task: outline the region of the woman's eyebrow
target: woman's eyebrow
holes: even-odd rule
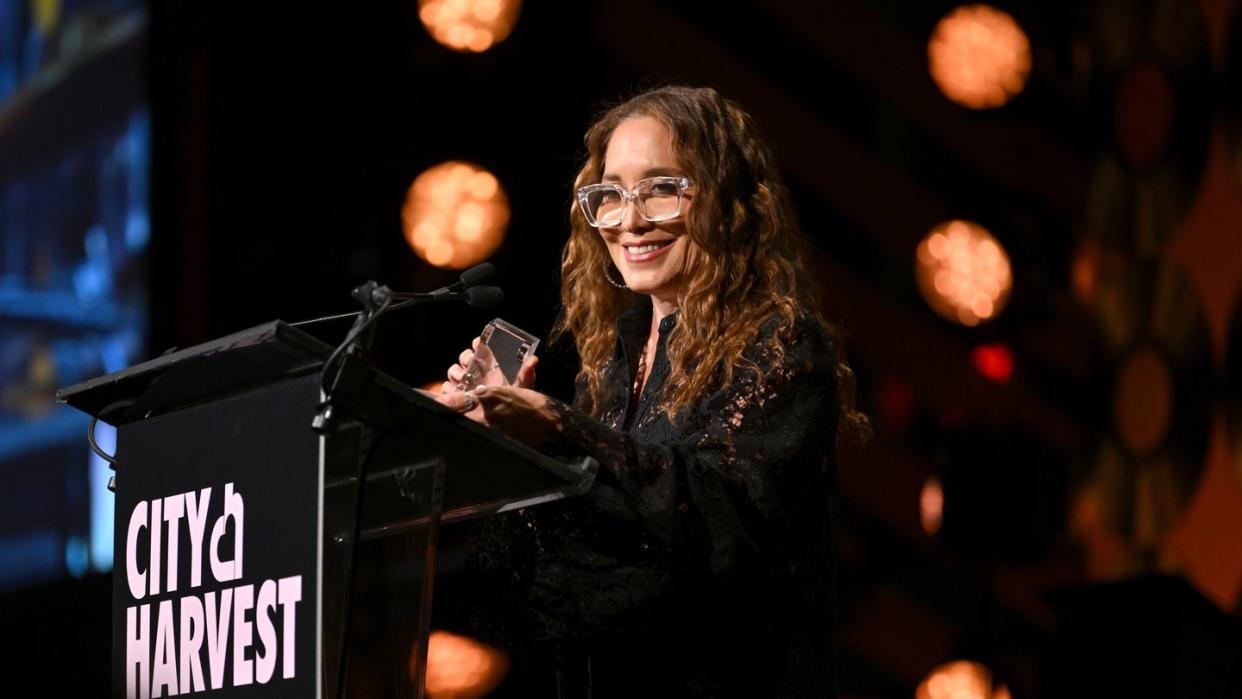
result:
[[[644,174],[644,178],[656,176],[677,176],[682,174],[682,169],[675,167],[655,167],[647,170]]]
[[[662,167],[651,167],[643,173],[641,179],[656,176],[679,176],[683,174],[681,168],[671,167]],[[622,179],[617,173],[606,173],[601,177],[601,181],[612,182],[618,182]]]

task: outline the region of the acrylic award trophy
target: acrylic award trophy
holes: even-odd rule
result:
[[[497,317],[487,324],[480,335],[480,340],[473,360],[458,385],[459,390],[468,391],[482,385],[491,386],[513,385],[517,380],[518,374],[526,358],[533,355],[539,343],[538,338]]]

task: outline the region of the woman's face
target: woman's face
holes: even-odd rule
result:
[[[681,215],[671,220],[652,223],[642,218],[634,202],[626,204],[620,224],[612,227],[600,227],[599,232],[607,246],[613,262],[632,291],[651,296],[674,307],[678,304],[687,249],[691,242],[685,233],[685,215],[691,203],[692,193],[686,192],[681,203]],[[606,149],[602,182],[619,184],[630,191],[638,181],[655,176],[679,176],[687,174],[678,164],[673,154],[671,136],[662,123],[650,116],[635,116],[625,120],[614,130]]]

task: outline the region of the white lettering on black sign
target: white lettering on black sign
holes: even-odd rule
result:
[[[298,603],[302,600],[303,578],[299,575],[240,584],[224,589],[131,605],[126,608],[126,696],[141,699],[199,692],[233,686],[268,683],[276,676],[278,655],[280,679],[296,677],[294,644]],[[178,591],[183,581],[178,579],[181,531],[185,526],[190,544],[190,591],[203,586],[205,561],[209,564],[211,581],[228,584],[243,579],[245,501],[231,482],[224,485],[223,514],[216,518],[207,536],[207,519],[212,487],[138,503],[130,514],[126,537],[125,560],[128,591],[135,602]],[[147,558],[140,559],[140,536],[148,539]],[[231,661],[232,673],[226,677],[226,662]]]

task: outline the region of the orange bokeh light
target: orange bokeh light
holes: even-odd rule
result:
[[[503,651],[467,637],[443,631],[433,631],[428,638],[425,690],[429,699],[474,699],[485,696],[497,687],[509,668],[509,658]],[[414,676],[417,657],[415,650],[410,659],[410,673]]]
[[[462,269],[482,261],[500,245],[509,219],[509,209],[507,199],[495,176],[480,167],[469,163],[451,161],[428,169],[418,176],[408,190],[402,212],[405,235],[408,243],[421,258],[438,267]]]
[[[961,660],[948,663],[935,669],[916,689],[916,699],[1011,699],[1010,692],[1004,684],[993,685],[992,673],[983,665],[970,661]]]
[[[521,4],[520,0],[419,0],[419,17],[433,38],[447,47],[457,51],[480,53],[506,38],[513,29]]]
[[[1003,308],[1009,297],[1012,280],[1009,258],[1001,246],[986,229],[974,223],[961,220],[952,220],[936,226],[918,246],[916,254],[916,277],[920,290],[931,307],[945,318],[971,326],[996,316]]]
[[[933,536],[941,529],[944,501],[943,488],[938,478],[930,475],[925,482],[920,495],[920,518],[923,529],[928,536]]]
[[[933,80],[948,98],[964,106],[977,109],[1002,106],[1023,90],[1031,69],[1031,55],[1029,39],[1011,15],[986,5],[979,4],[959,7],[939,21],[928,44],[929,69]]]

